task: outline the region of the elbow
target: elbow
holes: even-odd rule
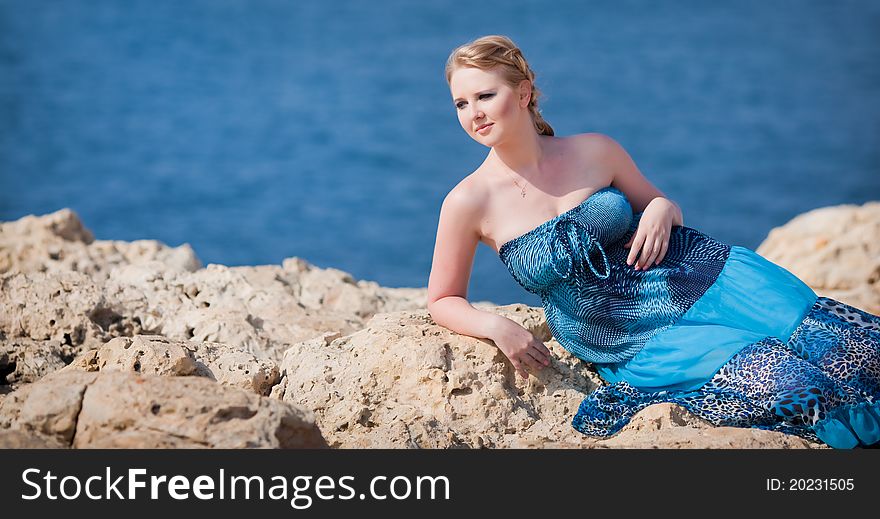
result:
[[[426,306],[427,306],[428,313],[431,318],[436,324],[440,324],[442,325],[441,321],[442,317],[439,315],[441,311],[440,309],[442,305],[439,303],[445,298],[441,297],[442,298],[429,299]]]
[[[429,299],[426,306],[429,315],[436,323],[436,315],[435,313],[437,300],[436,299],[432,300]]]

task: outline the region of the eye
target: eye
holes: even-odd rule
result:
[[[456,103],[455,107],[460,110],[462,107],[462,103],[464,102],[459,102],[457,103]]]
[[[494,93],[488,93],[486,94],[482,94],[480,97],[480,99],[488,98],[494,96]]]

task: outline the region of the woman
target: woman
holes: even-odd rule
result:
[[[564,348],[593,366],[608,384],[586,396],[571,424],[581,433],[604,437],[618,432],[638,410],[657,402],[674,402],[716,425],[755,427],[791,433],[838,448],[873,445],[880,440],[880,318],[815,293],[795,276],[746,248],[727,245],[684,225],[681,210],[643,176],[624,149],[612,139],[596,132],[559,138],[538,111],[534,75],[516,44],[504,36],[486,36],[455,49],[447,60],[446,75],[460,123],[469,136],[491,149],[482,164],[449,192],[442,204],[428,289],[428,309],[435,322],[459,333],[493,340],[522,377],[549,364],[550,351],[529,332],[509,319],[471,307],[465,297],[477,242],[493,247],[519,285],[540,296],[550,330]]]

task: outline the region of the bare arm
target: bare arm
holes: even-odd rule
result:
[[[442,205],[435,243],[433,259],[428,285],[427,305],[429,313],[435,322],[458,333],[475,337],[492,339],[498,319],[503,319],[500,315],[474,308],[466,299],[469,280],[476,248],[479,242],[479,232],[477,226],[479,221],[481,200],[476,196],[464,190],[454,190],[447,195]]]
[[[549,364],[550,352],[542,342],[521,326],[511,320],[497,314],[477,309],[466,300],[467,289],[475,252],[480,237],[478,228],[483,202],[480,196],[458,188],[448,194],[442,205],[435,244],[432,266],[428,284],[427,308],[431,316],[436,323],[458,333],[474,337],[490,339],[504,353],[518,373],[524,378],[528,378],[527,366],[537,371]]]
[[[633,265],[636,270],[645,270],[661,263],[668,250],[672,227],[683,225],[683,217],[680,207],[670,200],[643,175],[627,152],[612,138],[599,134],[587,134],[581,137],[588,141],[596,152],[598,167],[607,168],[612,176],[612,184],[622,191],[629,200],[635,213],[643,212],[636,231],[624,246],[630,249],[626,264]]]
[[[673,217],[672,225],[683,225],[683,215],[679,206],[667,197],[643,175],[633,160],[623,147],[612,138],[601,134],[584,134],[582,137],[591,140],[591,145],[598,150],[601,166],[611,170],[613,177],[612,184],[623,192],[629,200],[635,213],[644,212],[650,204],[657,202],[669,206]]]

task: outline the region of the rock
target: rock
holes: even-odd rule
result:
[[[299,258],[288,258],[279,266],[230,267],[200,263],[188,245],[172,248],[155,241],[120,242],[95,240],[72,211],[64,210],[41,217],[28,216],[0,227],[0,385],[0,420],[0,445],[99,447],[266,447],[307,446],[427,448],[522,447],[563,448],[824,448],[782,433],[745,428],[713,427],[671,403],[644,408],[617,436],[601,440],[580,435],[569,424],[583,397],[602,383],[590,365],[571,356],[551,337],[541,309],[518,305],[498,307],[489,302],[472,303],[475,307],[507,316],[530,330],[555,353],[553,364],[523,381],[491,342],[461,335],[434,324],[425,310],[425,288],[386,288],[336,269],[320,269]],[[812,211],[773,231],[757,252],[793,271],[819,293],[880,314],[880,202]]]
[[[799,215],[783,226],[773,229],[755,252],[787,269],[804,281],[820,295],[830,297],[875,314],[880,314],[880,233],[880,202],[869,202],[863,205],[844,205],[821,208]]]
[[[197,371],[197,364],[191,352],[183,345],[160,336],[150,336],[138,335],[133,338],[123,337],[116,338],[106,343],[96,350],[89,351],[77,358],[63,369],[67,371],[122,371],[155,375],[172,376],[185,376],[193,374]]]
[[[280,378],[278,366],[269,359],[263,359],[221,343],[173,340],[159,335],[137,335],[132,338],[122,337],[111,340],[98,349],[84,353],[63,369],[67,371],[122,371],[164,376],[204,376],[225,385],[239,388],[261,395],[267,395]]]
[[[56,340],[39,341],[28,338],[17,337],[6,340],[0,340],[0,384],[17,384],[33,382],[50,373],[63,368],[71,361],[78,349],[72,346]]]
[[[454,333],[433,323],[425,310],[384,313],[373,317],[364,330],[337,338],[329,335],[295,345],[286,351],[282,364],[282,381],[272,393],[287,401],[315,410],[316,419],[330,444],[335,447],[507,447],[513,436],[539,431],[552,440],[573,437],[573,431],[568,424],[586,392],[596,387],[600,380],[584,363],[570,355],[551,339],[541,311],[520,304],[496,309],[521,324],[547,343],[556,356],[552,365],[526,381],[516,378],[513,368],[499,350],[490,342]]]
[[[318,448],[327,446],[309,410],[233,388],[225,387],[202,377],[165,377],[116,371],[91,373],[68,371],[51,374],[28,387],[28,391],[14,401],[7,398],[0,406],[0,419],[9,422],[8,429],[46,436],[76,448]]]
[[[56,439],[38,434],[17,430],[0,430],[0,449],[55,449],[68,448],[63,444]]]
[[[385,288],[372,281],[356,281],[349,273],[333,268],[319,269],[298,258],[287,258],[282,265],[284,270],[299,288],[298,301],[307,308],[318,310],[328,310],[336,312],[353,312],[357,317],[368,318],[377,313],[419,308],[426,305],[426,288]]]
[[[60,348],[67,347],[74,353],[97,347],[105,341],[110,328],[109,320],[105,322],[106,304],[100,288],[86,276],[77,272],[59,272],[54,274],[38,273],[25,274],[15,273],[0,275],[0,331],[7,340],[22,338],[34,341],[48,341]],[[100,324],[107,326],[106,331]]]
[[[678,405],[667,403],[659,403],[647,407],[635,415],[623,429],[612,437],[604,439],[584,437],[578,438],[580,434],[571,429],[572,439],[551,439],[546,435],[518,435],[510,440],[510,448],[541,448],[564,449],[582,448],[681,449],[830,449],[827,445],[810,442],[802,438],[777,432],[750,428],[728,427],[716,427],[697,417]]]
[[[101,282],[112,268],[116,266],[154,261],[162,263],[165,269],[179,271],[195,271],[202,265],[188,243],[177,247],[169,247],[155,240],[139,240],[131,242],[95,240],[92,232],[85,228],[75,212],[66,208],[44,216],[29,215],[14,221],[0,224],[0,272],[20,272],[24,273],[45,272],[50,273],[74,271],[83,273],[96,282]]]
[[[612,437],[598,442],[598,446],[609,448],[661,448],[666,449],[699,448],[719,449],[780,448],[829,448],[823,444],[812,443],[800,437],[777,432],[750,428],[728,427],[716,427],[690,413],[680,406],[668,402],[649,406],[637,413],[621,431]]]
[[[353,333],[375,312],[424,306],[426,289],[384,288],[373,282],[354,280],[350,274],[334,269],[319,269],[298,258],[287,258],[282,266],[230,267],[212,264],[203,269],[187,244],[173,249],[155,241],[142,240],[131,242],[95,240],[73,211],[67,209],[43,216],[27,216],[16,221],[0,224],[0,273],[4,272],[0,308],[0,333],[12,338],[27,338],[71,346],[75,355],[93,349],[115,337],[155,333],[173,339],[223,343],[277,363],[288,346],[327,332]],[[59,284],[68,288],[59,292]]]
[[[71,445],[77,426],[77,421],[80,414],[82,401],[87,388],[95,381],[97,374],[73,372],[64,373],[58,372],[49,375],[30,386],[28,392],[12,402],[7,398],[0,409],[0,415],[11,415],[15,418],[10,422],[10,428],[43,435],[53,438],[67,446]],[[20,404],[17,410],[15,404]]]
[[[6,430],[11,428],[13,423],[17,421],[23,403],[27,398],[33,384],[24,384],[17,387],[12,391],[5,393],[0,401],[0,430]],[[10,386],[0,386],[7,390]]]
[[[351,333],[361,328],[364,322],[363,316],[373,309],[396,305],[416,305],[405,296],[395,296],[392,289],[365,290],[352,309],[341,309],[336,305],[322,306],[325,294],[319,297],[302,286],[303,280],[322,276],[305,263],[286,261],[286,266],[299,265],[294,271],[276,266],[230,267],[212,264],[194,273],[169,272],[157,263],[124,266],[113,270],[109,275],[105,290],[106,297],[116,311],[142,324],[145,332],[159,334],[174,339],[231,344],[239,350],[279,362],[284,351],[292,344],[329,332]]]
[[[363,330],[344,337],[330,334],[291,347],[282,361],[282,382],[273,389],[273,396],[316,410],[316,419],[331,446],[343,448],[476,448],[480,447],[513,448],[757,448],[765,447],[808,448],[817,446],[799,438],[771,431],[714,427],[677,406],[662,403],[641,410],[619,434],[607,439],[587,437],[574,430],[569,423],[586,393],[603,383],[589,365],[570,355],[551,337],[540,309],[517,304],[494,308],[496,312],[518,322],[546,344],[554,354],[553,364],[526,380],[516,378],[511,365],[492,343],[452,333],[432,322],[425,312],[404,311],[376,315]]]
[[[274,361],[264,358],[259,358],[252,354],[244,351],[239,351],[228,345],[220,343],[210,342],[188,341],[187,346],[197,360],[197,375],[209,377],[224,385],[235,387],[261,395],[269,395],[270,391],[280,380],[280,369]]]

